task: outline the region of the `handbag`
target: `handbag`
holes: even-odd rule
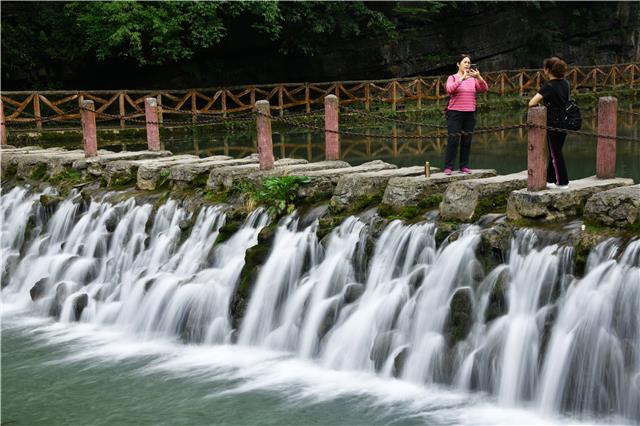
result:
[[[560,94],[556,90],[556,93],[564,105],[560,112],[559,120],[557,123],[556,127],[574,131],[580,130],[582,122],[581,112],[574,99],[570,98],[565,102]],[[565,80],[567,87],[570,84]],[[569,92],[570,94],[570,86],[568,87]]]

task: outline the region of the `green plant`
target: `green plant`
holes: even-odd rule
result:
[[[310,182],[309,176],[299,176],[291,175],[289,176],[270,177],[264,180],[262,185],[255,194],[255,198],[258,203],[265,205],[270,213],[279,216],[285,213],[291,213],[295,208],[295,202],[297,198],[297,192],[300,185]]]

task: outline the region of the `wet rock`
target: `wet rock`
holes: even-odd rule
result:
[[[193,221],[190,219],[184,219],[180,221],[178,225],[181,230],[181,231],[185,231],[189,229],[193,225]]]
[[[62,310],[62,306],[67,296],[68,292],[67,286],[65,282],[61,282],[56,285],[56,292],[50,307],[49,311],[49,315],[58,319]]]
[[[391,346],[396,333],[396,332],[392,330],[390,331],[384,332],[377,335],[371,348],[370,352],[369,357],[374,363],[376,371],[380,371],[384,365],[384,364],[390,353]]]
[[[46,288],[47,278],[43,278],[39,280],[35,283],[35,284],[30,290],[30,295],[32,300],[35,301],[40,299],[44,294],[46,290]]]
[[[361,297],[365,290],[364,285],[357,283],[350,283],[345,287],[343,299],[346,304],[352,303]]]
[[[331,329],[335,324],[338,318],[339,311],[341,306],[341,299],[335,298],[330,304],[326,311],[323,319],[318,330],[318,336],[321,340]]]
[[[53,210],[63,201],[64,201],[64,198],[60,196],[47,194],[42,194],[44,195],[41,195],[39,200],[43,207]]]
[[[445,334],[448,335],[450,344],[453,345],[465,339],[470,331],[473,321],[473,294],[471,288],[466,287],[456,289],[449,303],[449,316],[445,330]]]
[[[115,231],[117,227],[118,223],[118,219],[116,215],[111,215],[105,222],[105,227],[107,231],[111,233]]]
[[[74,315],[74,320],[78,322],[81,317],[82,312],[88,304],[89,298],[86,293],[82,293],[74,298],[72,302],[72,307]]]
[[[506,315],[508,311],[507,298],[507,291],[508,287],[507,274],[503,272],[500,276],[490,294],[487,307],[485,311],[485,323],[488,323],[501,316]]]
[[[409,355],[409,351],[408,347],[403,347],[400,351],[394,358],[393,368],[392,375],[395,377],[400,377],[407,359]]]

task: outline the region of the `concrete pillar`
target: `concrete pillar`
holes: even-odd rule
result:
[[[270,112],[270,103],[266,100],[256,101],[257,121],[258,153],[260,166],[260,170],[269,170],[274,168],[274,162]]]
[[[81,120],[83,132],[83,142],[85,157],[97,156],[97,141],[96,126],[94,102],[91,100],[83,100],[81,106]]]
[[[7,134],[5,118],[4,109],[4,105],[2,100],[0,100],[0,145],[6,145],[7,143]]]
[[[527,187],[529,191],[537,191],[546,189],[546,165],[548,156],[547,133],[546,128],[541,128],[535,127],[528,130],[528,185]],[[547,112],[545,107],[540,106],[529,108],[527,121],[532,124],[538,126],[546,126],[547,122],[546,120]]]
[[[601,179],[609,179],[615,177],[616,160],[616,139],[598,137],[597,143],[596,166],[596,176]],[[598,134],[600,135],[616,137],[617,133],[617,98],[613,97],[600,97],[598,107]]]
[[[149,97],[145,99],[145,110],[146,126],[148,150],[151,151],[156,151],[160,150],[160,137],[159,132],[157,99],[155,98]]]
[[[339,126],[338,110],[339,106],[338,98],[334,95],[329,95],[325,97],[325,160],[340,160],[340,141],[338,132]]]

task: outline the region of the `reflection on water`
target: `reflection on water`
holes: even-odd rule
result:
[[[342,159],[354,165],[377,159],[382,160],[401,166],[423,165],[426,160],[433,166],[441,168],[447,141],[446,129],[436,130],[426,127],[382,122],[374,126],[362,127],[342,125],[340,129],[370,134],[371,137],[341,136]],[[471,153],[471,168],[495,168],[500,175],[525,170],[527,163],[527,130],[517,129],[474,135]],[[164,148],[180,154],[188,153],[201,156],[224,155],[243,157],[255,152],[257,145],[256,133],[253,129],[231,132],[227,130],[199,127],[191,136],[163,137]],[[274,128],[273,136],[274,152],[276,157],[304,158],[310,161],[320,161],[324,159],[324,136],[322,132],[312,132],[299,128]],[[572,180],[594,175],[596,164],[596,138],[591,136],[569,135],[565,144],[564,151],[570,178]],[[617,147],[617,176],[633,178],[636,182],[640,182],[640,142],[619,141]],[[526,111],[519,110],[509,113],[478,113],[477,127],[518,124],[526,122]],[[639,138],[640,116],[618,113],[618,135]],[[594,132],[597,126],[597,115],[590,111],[584,111],[583,131]],[[120,145],[106,149],[143,149],[147,145],[139,144]],[[430,124],[445,124],[443,119],[432,118],[423,120]],[[431,136],[423,139],[415,139],[417,135]],[[388,135],[384,140],[375,135]]]

